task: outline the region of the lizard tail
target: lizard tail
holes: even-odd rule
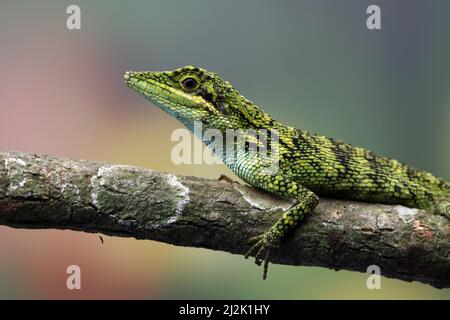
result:
[[[450,219],[450,198],[446,199],[445,199],[437,201],[437,204],[436,202],[434,213],[442,215]]]
[[[446,182],[447,181],[442,181],[440,191],[440,196],[436,198],[435,207],[434,213],[442,215],[450,219],[450,183]]]
[[[433,211],[435,214],[439,214],[442,215],[450,220],[450,197],[446,198],[445,198],[437,200]]]
[[[442,179],[439,179],[435,190],[435,191],[436,198],[433,212],[436,214],[439,214],[444,216],[450,219],[450,183]]]

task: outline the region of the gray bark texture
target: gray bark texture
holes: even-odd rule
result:
[[[239,254],[245,253],[249,248],[248,239],[265,231],[281,216],[282,211],[293,205],[291,200],[279,198],[254,188],[234,182],[202,179],[195,177],[179,176],[135,167],[80,160],[73,160],[16,152],[0,152],[0,224],[17,228],[44,228],[67,229],[160,241],[182,246],[199,247]],[[445,217],[406,207],[328,199],[321,198],[318,206],[299,227],[286,238],[274,259],[275,263],[294,265],[320,266],[335,269],[344,269],[366,272],[368,266],[375,265],[380,267],[382,275],[408,281],[419,281],[439,288],[450,287],[450,259],[449,222]]]

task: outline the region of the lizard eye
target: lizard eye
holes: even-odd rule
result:
[[[181,82],[183,86],[186,90],[190,91],[194,90],[197,86],[198,85],[198,81],[194,78],[190,77],[187,77]]]

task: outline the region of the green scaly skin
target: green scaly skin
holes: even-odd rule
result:
[[[279,170],[274,174],[268,174],[260,158],[251,153],[242,154],[235,159],[227,159],[221,151],[218,155],[235,174],[250,184],[275,194],[297,199],[297,204],[285,212],[281,218],[268,230],[260,236],[250,239],[254,244],[246,255],[255,254],[255,262],[259,265],[264,262],[263,278],[266,278],[268,263],[274,250],[289,230],[293,229],[303,218],[315,208],[318,202],[318,195],[322,196],[401,205],[416,208],[424,209],[430,212],[443,215],[450,219],[450,183],[429,173],[412,168],[393,159],[377,155],[370,151],[330,138],[317,135],[285,125],[277,121],[237,92],[228,82],[223,80],[216,74],[197,67],[189,66],[172,71],[160,72],[127,72],[124,77],[127,85],[140,93],[193,131],[194,121],[201,121],[204,130],[212,128],[217,129],[224,133],[228,129],[258,129],[278,130],[279,142]]]

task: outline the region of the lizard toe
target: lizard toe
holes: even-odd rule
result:
[[[245,259],[246,258],[256,252],[255,257],[255,263],[259,266],[263,265],[263,279],[267,278],[268,267],[273,251],[279,246],[270,240],[271,236],[266,233],[256,237],[254,237],[249,241],[257,241],[248,251],[245,255]]]

